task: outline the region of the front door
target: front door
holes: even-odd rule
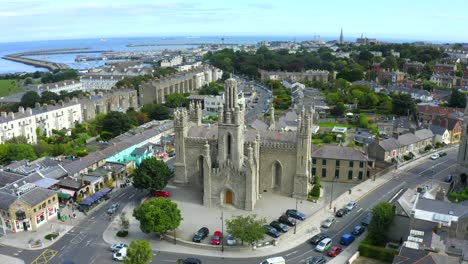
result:
[[[23,222],[23,227],[24,231],[28,231],[28,228],[26,222]]]
[[[225,196],[225,203],[228,204],[232,204],[233,202],[233,195],[232,191],[228,190],[227,189]]]

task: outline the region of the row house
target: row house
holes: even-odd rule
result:
[[[434,71],[436,74],[449,75],[454,75],[454,74],[457,70],[457,65],[455,64],[442,64],[438,63],[434,65]]]
[[[421,122],[426,123],[430,123],[437,117],[441,116],[445,116],[449,114],[454,114],[458,113],[462,114],[465,110],[463,108],[445,107],[440,106],[424,105],[417,105],[416,107],[418,115],[418,120]]]
[[[408,133],[401,135],[396,135],[396,137],[391,137],[386,139],[380,140],[376,140],[371,144],[370,144],[368,149],[369,157],[381,161],[391,162],[394,160],[401,160],[404,155],[410,155],[411,152],[414,155],[424,152],[425,146],[433,144],[434,135],[431,130],[427,129],[421,129],[412,133]]]
[[[128,77],[129,76],[123,75],[91,75],[87,74],[89,75],[82,76],[80,80],[83,86],[83,89],[88,91],[99,90],[109,90],[113,88],[116,84],[117,82],[122,80]]]
[[[429,102],[433,100],[433,98],[431,94],[427,91],[422,89],[411,88],[402,86],[390,86],[385,89],[385,94],[389,94],[393,92],[398,93],[402,93],[409,94],[413,100],[420,100],[424,102]]]
[[[434,74],[430,76],[430,81],[435,83],[440,86],[444,86],[450,88],[451,88],[457,85],[457,78],[447,74]]]
[[[301,72],[297,72],[275,71],[270,71],[260,70],[261,79],[262,81],[267,80],[287,80],[293,82],[315,81],[319,81],[324,83],[328,82],[329,76],[329,71],[323,70],[309,70]]]
[[[145,75],[154,73],[154,69],[151,67],[145,66],[141,63],[134,63],[122,62],[120,63],[114,63],[110,64],[105,67],[100,68],[89,71],[88,75],[97,75],[118,76],[122,76],[133,77],[141,75]]]
[[[36,131],[39,130],[43,135],[50,136],[53,134],[52,130],[68,130],[74,127],[75,123],[82,123],[82,117],[81,106],[76,98],[71,101],[66,102],[60,101],[49,105],[45,104],[41,106],[38,102],[34,108],[27,108],[19,107],[18,112],[17,113],[9,112],[10,113],[2,112],[0,114],[0,144],[14,137],[23,136],[27,138],[28,142],[33,144],[37,142],[37,136]]]
[[[416,69],[417,73],[421,73],[425,66],[425,63],[417,62],[405,62],[403,65],[403,70],[405,73],[409,71],[408,70],[409,68],[413,68]]]
[[[96,93],[92,92],[89,96],[81,98],[79,101],[81,105],[82,109],[83,116],[83,120],[86,121],[93,119],[99,114],[105,114],[111,111],[116,111],[125,113],[129,108],[137,109],[139,108],[138,101],[138,95],[136,90],[132,89],[113,89],[108,91],[103,91]]]
[[[41,93],[45,91],[53,92],[59,94],[63,91],[68,92],[76,91],[84,89],[83,88],[83,86],[81,82],[77,80],[65,80],[67,81],[63,81],[54,83],[38,85],[37,88],[38,92]]]
[[[450,141],[449,139],[450,144],[456,144],[460,142],[462,133],[463,126],[462,121],[463,123],[463,119],[453,114],[449,114],[445,116],[439,116],[435,118],[432,122],[432,124],[446,128],[449,131],[450,135]]]

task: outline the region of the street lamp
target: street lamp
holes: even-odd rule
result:
[[[298,204],[299,200],[300,199],[296,198],[295,209],[297,213],[298,211]],[[296,224],[294,226],[294,234],[296,234],[297,225],[297,221]],[[302,200],[300,200],[300,203],[302,203]]]
[[[332,183],[330,195],[330,200],[329,209],[332,209],[333,191],[333,189],[334,183],[336,179],[336,177],[334,177],[332,181]]]
[[[221,216],[220,220],[221,218],[221,224],[222,228],[220,229],[222,229],[221,233],[222,235],[220,239],[221,239],[221,252],[224,252],[224,218],[223,209],[222,211]]]

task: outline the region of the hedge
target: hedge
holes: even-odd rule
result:
[[[392,262],[394,257],[398,252],[393,250],[368,244],[364,240],[360,243],[359,248],[359,254],[362,256],[380,260],[391,263]]]
[[[128,235],[128,231],[126,230],[122,230],[118,231],[116,235],[119,237],[126,237]]]
[[[51,234],[47,234],[45,237],[45,239],[49,240],[53,240],[60,235],[56,234],[57,233],[50,233]]]

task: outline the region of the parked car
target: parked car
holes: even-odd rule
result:
[[[153,194],[153,196],[158,197],[168,197],[170,196],[170,192],[169,191],[157,190],[159,191],[154,191]]]
[[[289,226],[295,226],[296,224],[296,220],[291,217],[290,217],[286,215],[283,215],[279,217],[278,221],[281,223],[285,224]]]
[[[198,243],[202,241],[202,240],[208,236],[209,232],[208,228],[204,227],[203,227],[197,231],[194,236],[192,240],[193,242],[197,242]]]
[[[321,226],[325,228],[330,228],[336,221],[335,217],[331,217],[327,218],[324,222],[323,221]]]
[[[124,247],[122,248],[117,252],[113,254],[113,259],[117,261],[124,261],[122,260],[126,257],[127,253],[127,247]]]
[[[358,225],[354,227],[352,233],[352,235],[356,236],[360,236],[361,234],[365,232],[365,227],[360,225]]]
[[[448,154],[445,152],[440,152],[438,153],[439,157],[447,156],[446,155]]]
[[[444,181],[448,183],[452,182],[453,178],[454,177],[450,174],[451,175],[446,176],[444,180]]]
[[[348,211],[347,210],[342,208],[342,209],[337,210],[335,216],[340,217],[342,217],[347,214]]]
[[[172,151],[168,153],[169,158],[170,157],[174,157],[175,155],[175,151]]]
[[[332,239],[330,238],[326,238],[321,241],[317,245],[315,248],[316,251],[323,252],[327,250],[331,247],[332,243]]]
[[[269,225],[264,225],[265,230],[266,234],[275,238],[278,238],[282,233],[278,231],[278,230],[273,227]]]
[[[111,205],[107,211],[108,214],[112,214],[116,212],[116,210],[117,212],[120,206],[119,203],[115,203]]]
[[[325,234],[321,233],[318,234],[312,237],[309,241],[311,244],[316,245],[326,238],[329,238],[329,236]]]
[[[112,245],[111,244],[110,250],[114,252],[117,252],[124,247],[127,247],[127,245],[123,243],[116,243]]]
[[[306,216],[305,214],[298,211],[294,209],[290,209],[286,211],[286,215],[287,215],[293,218],[300,220],[305,220]]]
[[[188,258],[184,259],[179,259],[177,260],[177,264],[202,264],[202,261],[200,259],[196,258]]]
[[[286,263],[284,258],[280,256],[281,257],[275,257],[267,259],[261,262],[260,264],[284,264]]]
[[[361,224],[364,226],[368,226],[370,223],[372,219],[372,212],[368,212],[368,213],[364,219],[362,220]]]
[[[335,257],[340,253],[342,252],[342,247],[338,246],[332,246],[328,252],[327,250],[327,255],[331,257]]]
[[[357,207],[357,203],[353,201],[349,202],[349,203],[345,205],[344,209],[349,210],[347,211],[352,211],[353,209]]]
[[[226,244],[230,246],[235,246],[237,243],[237,241],[233,235],[228,235],[226,239]]]
[[[345,246],[351,244],[355,239],[356,238],[352,235],[348,233],[344,234],[343,234],[340,240],[340,244]]]
[[[437,154],[433,154],[429,157],[433,160],[435,160],[439,158],[440,157],[439,154],[435,153]]]
[[[281,232],[285,233],[289,230],[288,226],[277,221],[272,221],[270,224],[270,226],[274,227],[276,229]]]
[[[322,256],[316,256],[311,259],[307,260],[306,264],[323,264],[327,262],[327,260]]]
[[[220,245],[223,238],[223,235],[221,231],[215,231],[211,240],[211,244],[214,245]]]

